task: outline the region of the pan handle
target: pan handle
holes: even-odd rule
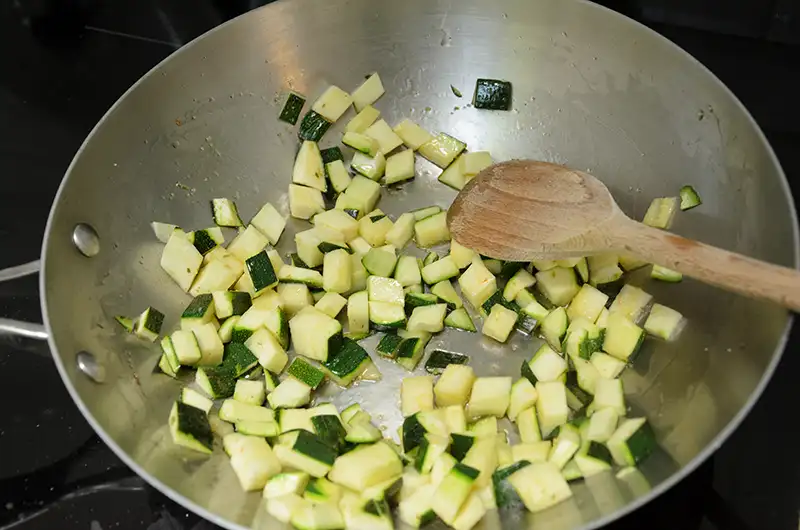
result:
[[[0,318],[0,336],[19,337],[45,341],[48,337],[44,324],[27,322],[4,318]],[[0,283],[13,280],[34,274],[39,272],[41,264],[39,260],[35,260],[21,265],[0,270]]]

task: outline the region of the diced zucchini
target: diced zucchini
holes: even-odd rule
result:
[[[657,228],[665,229],[669,229],[680,204],[678,197],[666,197],[653,199],[643,219],[643,224]]]
[[[324,372],[312,365],[304,359],[298,357],[294,359],[287,370],[287,374],[310,387],[310,388],[315,389],[324,381],[325,376]]]
[[[473,322],[466,310],[463,308],[459,308],[448,314],[444,321],[445,326],[470,332],[475,332],[477,331]]]
[[[378,355],[385,358],[394,359],[397,353],[397,349],[400,343],[403,339],[395,334],[393,333],[387,333],[382,338],[376,348],[376,351]]]
[[[344,165],[343,160],[335,160],[325,164],[324,166],[326,174],[334,191],[337,193],[343,193],[349,186],[352,180],[350,175]]]
[[[642,344],[645,335],[644,330],[629,320],[621,313],[612,313],[609,315],[608,326],[605,331],[603,346],[603,351],[625,362],[632,360]]]
[[[289,524],[291,519],[291,514],[305,509],[310,505],[310,501],[304,499],[298,495],[293,493],[287,494],[267,499],[265,507],[268,514],[284,524]]]
[[[415,223],[414,228],[416,241],[418,246],[426,248],[450,240],[450,233],[447,224],[447,215],[445,210]]]
[[[398,147],[403,143],[402,139],[395,133],[385,120],[380,119],[368,127],[364,132],[366,136],[373,138],[378,142],[380,152],[385,155],[389,153]]]
[[[479,436],[462,461],[461,463],[479,470],[479,475],[475,482],[476,488],[481,488],[490,484],[492,472],[497,468],[497,444],[499,437],[496,435],[492,436]]]
[[[583,477],[590,477],[598,473],[610,470],[611,468],[612,458],[611,454],[605,445],[592,441],[587,444],[586,449],[575,455],[574,461]]]
[[[438,213],[442,211],[442,208],[438,206],[429,206],[410,211],[414,216],[416,221],[420,221]]]
[[[211,200],[212,216],[216,225],[226,227],[239,227],[243,224],[239,216],[237,208],[233,200],[225,198],[215,198]]]
[[[181,392],[181,402],[204,411],[205,413],[209,412],[213,405],[213,401],[204,396],[198,392],[188,387],[184,387]]]
[[[391,277],[393,273],[398,260],[394,254],[377,248],[372,248],[361,260],[364,267],[369,274],[378,277]]]
[[[548,460],[561,469],[569,462],[581,446],[581,437],[577,428],[569,424],[560,426],[558,435],[553,442],[552,448],[549,455]]]
[[[433,251],[429,251],[426,255],[423,260],[421,260],[420,268],[421,266],[421,268],[425,266],[429,265],[440,259],[439,255]]]
[[[511,388],[509,406],[507,412],[507,416],[511,421],[515,421],[521,412],[526,409],[530,408],[535,405],[538,395],[533,384],[527,378],[523,377],[516,381]]]
[[[444,280],[431,285],[431,293],[437,296],[442,301],[447,303],[449,309],[458,309],[463,307],[463,303],[460,297],[453,287],[450,281]]]
[[[487,336],[499,342],[504,343],[507,339],[516,324],[518,317],[517,313],[505,307],[498,303],[492,306],[491,311],[485,321],[482,328],[482,333]]]
[[[154,342],[158,337],[161,330],[164,318],[164,314],[152,307],[149,307],[143,311],[136,320],[134,332],[138,337]]]
[[[124,316],[118,315],[113,318],[129,333],[133,332],[135,320]]]
[[[273,245],[276,245],[286,225],[286,220],[271,203],[266,203],[252,219],[251,224],[267,237],[268,241]]]
[[[281,432],[281,437],[278,442],[285,445],[291,445],[295,439],[291,431],[301,430],[305,430],[309,432],[314,432],[313,424],[311,421],[310,409],[298,408],[299,409],[286,408],[277,410],[278,419]]]
[[[469,425],[468,432],[472,435],[477,437],[490,436],[498,434],[498,424],[496,416],[486,416]]]
[[[476,435],[469,435],[454,433],[451,436],[451,443],[448,452],[458,461],[462,461],[466,456],[471,448],[474,444],[476,439]]]
[[[570,320],[580,317],[584,317],[591,322],[595,322],[600,313],[605,306],[609,296],[588,284],[584,284],[572,300],[567,310],[567,315]]]
[[[419,446],[414,462],[414,466],[421,474],[429,474],[432,470],[435,463],[441,455],[445,453],[450,445],[450,439],[448,438],[429,433],[426,433],[423,438]]]
[[[432,140],[433,136],[427,131],[408,119],[404,119],[394,128],[394,132],[401,138],[403,142],[409,149],[416,150],[420,148],[424,144]]]
[[[263,491],[263,498],[268,499],[278,498],[290,494],[298,494],[304,491],[309,481],[309,474],[302,472],[285,472],[274,476],[269,479],[266,484]]]
[[[176,330],[171,336],[171,343],[177,360],[180,365],[195,365],[203,358],[196,338],[191,330]]]
[[[619,313],[632,322],[636,323],[639,322],[652,300],[652,296],[641,289],[626,283],[620,291],[609,308],[609,313]]]
[[[536,273],[537,287],[545,297],[556,306],[566,306],[577,294],[580,288],[577,282],[573,268],[556,267],[545,271],[540,271]]]
[[[430,264],[423,267],[421,271],[421,275],[423,280],[426,284],[431,285],[448,280],[459,275],[459,270],[454,261],[447,256]]]
[[[487,268],[491,272],[496,275],[500,275],[502,271],[503,267],[503,262],[500,260],[487,258],[483,258],[482,260],[484,264]]]
[[[596,368],[601,377],[612,379],[618,377],[619,375],[624,369],[626,365],[625,362],[607,354],[602,352],[596,352],[592,354],[590,361],[592,365]]]
[[[380,111],[379,111],[370,105],[366,105],[363,109],[360,110],[356,116],[349,121],[345,127],[345,132],[351,132],[362,133],[373,123],[377,120],[380,115]]]
[[[492,474],[492,481],[496,506],[500,509],[517,510],[523,506],[522,501],[513,486],[509,483],[508,478],[521,469],[530,465],[530,461],[520,460],[504,467],[500,467]]]
[[[469,365],[449,364],[444,370],[438,380],[434,388],[435,401],[438,407],[446,407],[456,405],[464,407],[469,399],[475,379],[474,371]]]
[[[195,334],[196,341],[201,353],[201,358],[196,364],[203,366],[215,366],[221,364],[223,358],[224,346],[220,338],[214,323],[210,322],[200,326],[195,327],[191,330]]]
[[[503,296],[506,301],[514,301],[519,292],[530,287],[536,283],[536,278],[524,269],[519,269],[508,281],[503,291]]]
[[[180,234],[184,232],[176,225],[154,221],[150,224],[156,238],[163,243],[167,243],[172,234],[176,231]]]
[[[397,265],[394,271],[394,277],[404,287],[421,284],[421,275],[417,260],[412,256],[401,256],[396,261]],[[371,271],[369,267],[365,263],[365,268],[372,274],[383,276],[389,276],[386,274],[381,274]],[[388,270],[389,259],[383,258],[386,264],[383,270]],[[389,254],[387,253],[373,248],[374,253]]]
[[[691,209],[702,204],[702,201],[699,195],[691,185],[686,185],[680,188],[680,209],[683,211]]]
[[[248,347],[241,343],[233,342],[225,345],[224,350],[223,363],[222,367],[230,371],[234,378],[240,377],[252,369],[258,364],[258,360]]]
[[[661,266],[654,264],[652,268],[651,274],[651,278],[662,281],[672,283],[682,282],[683,276],[680,272]]]
[[[427,372],[438,375],[442,373],[449,365],[463,365],[469,363],[469,356],[458,353],[452,352],[437,349],[432,352],[425,364],[425,368]]]
[[[433,380],[431,376],[415,376],[413,377],[405,377],[401,382],[401,387],[400,391],[401,399],[401,411],[404,417],[408,417],[422,411],[434,410]]]
[[[415,177],[415,159],[413,150],[408,149],[399,152],[393,155],[389,156],[386,161],[384,184],[389,185],[410,180]]]
[[[396,362],[408,370],[413,371],[423,356],[425,346],[429,338],[423,337],[408,337],[403,340],[398,347],[396,358]]]
[[[307,473],[313,477],[321,477],[326,475],[332,468],[336,459],[336,452],[313,433],[305,430],[299,430],[290,433],[286,445],[281,444],[274,447],[275,454],[283,466],[293,468]]]
[[[299,354],[321,362],[325,362],[338,351],[342,344],[342,328],[339,322],[313,307],[306,307],[289,320],[289,325],[295,352]]]
[[[445,522],[452,525],[456,518],[461,507],[468,498],[474,483],[480,471],[462,463],[457,463],[444,478],[435,491],[432,501],[432,507],[435,513]]]
[[[233,399],[245,403],[258,406],[263,404],[265,397],[265,389],[264,385],[261,381],[241,379],[236,381]]]
[[[266,252],[262,251],[248,258],[245,263],[247,271],[250,276],[255,292],[258,293],[266,289],[274,288],[278,283],[278,277]]]
[[[617,428],[619,417],[618,411],[611,407],[607,407],[601,409],[595,410],[590,419],[588,428],[586,430],[586,439],[604,444],[613,434]]]
[[[355,90],[351,94],[351,98],[356,111],[360,111],[368,105],[372,104],[384,94],[384,87],[378,73],[374,73],[369,77]]]
[[[527,379],[533,385],[540,381],[555,381],[560,379],[567,369],[567,364],[565,360],[548,345],[544,344],[539,348],[530,361],[524,362],[521,369],[521,375]]]
[[[461,170],[468,180],[472,178],[484,169],[492,165],[493,161],[492,161],[490,153],[486,151],[477,151],[473,152],[465,153],[459,157],[460,159]]]
[[[221,405],[219,413],[219,418],[225,421],[233,423],[244,422],[275,422],[275,417],[274,412],[267,408],[232,399],[226,399]]]
[[[174,443],[203,453],[212,454],[213,436],[207,415],[202,409],[177,401],[173,405],[169,417],[169,428]]]
[[[369,302],[385,302],[398,305],[403,306],[405,296],[403,292],[402,285],[396,280],[390,278],[377,276],[371,276],[367,279],[369,298]]]
[[[309,219],[316,214],[325,211],[325,205],[322,193],[318,190],[311,188],[294,184],[289,185],[289,198],[290,212],[293,217],[300,219]]]
[[[342,141],[344,144],[366,155],[371,158],[376,156],[380,149],[378,141],[374,138],[364,133],[358,132],[346,132],[343,136]]]
[[[292,183],[319,190],[323,192],[327,189],[325,178],[324,166],[319,148],[315,141],[304,141],[301,146],[295,161],[292,177]]]
[[[261,328],[256,331],[245,341],[245,345],[256,357],[263,368],[273,373],[277,374],[281,372],[288,361],[288,357],[284,349],[274,334],[267,329]]]
[[[279,116],[280,120],[294,125],[296,124],[303,107],[306,101],[304,97],[294,92],[289,92],[287,96],[286,101]]]
[[[650,426],[645,418],[630,418],[622,421],[617,429],[606,444],[615,462],[621,466],[636,466],[650,455],[654,450],[656,445],[654,435]]]
[[[351,166],[356,172],[373,181],[378,181],[384,175],[386,164],[386,160],[382,152],[379,152],[373,156],[358,152],[355,153],[351,162]]]
[[[279,281],[283,283],[300,283],[318,289],[324,287],[324,276],[315,270],[298,267],[290,265],[286,265],[279,270],[278,275]]]
[[[451,434],[464,433],[467,431],[467,424],[465,411],[462,405],[451,405],[443,409],[444,413],[444,419],[448,430]]]
[[[235,268],[230,267],[227,260],[218,259],[210,261],[201,268],[189,290],[189,294],[194,296],[219,290],[226,290],[232,286],[240,277],[242,272],[238,263]]]
[[[459,269],[463,269],[470,265],[476,254],[473,250],[467,248],[461,245],[455,240],[451,240],[449,257],[455,262]]]
[[[423,157],[445,170],[453,161],[466,147],[465,143],[445,133],[440,133],[419,147],[418,151]]]
[[[647,319],[644,324],[644,329],[650,334],[661,338],[665,340],[673,340],[684,326],[685,320],[680,313],[666,306],[656,303],[652,307]]]
[[[484,416],[490,416],[501,417],[505,415],[509,405],[512,382],[512,377],[480,377],[474,380],[467,410],[469,416],[473,418],[478,418]]]
[[[355,218],[359,218],[365,214],[373,210],[380,197],[380,185],[376,182],[356,174],[353,178],[346,191],[337,198],[336,209],[346,210],[352,209],[358,212]]]
[[[331,481],[361,493],[368,488],[401,476],[403,470],[401,461],[398,455],[390,446],[383,442],[379,442],[369,445],[363,445],[337,458],[328,476]]]
[[[369,324],[370,320],[368,291],[361,291],[351,295],[348,300],[347,310],[349,333],[354,334],[365,334],[369,332]]]
[[[589,277],[591,285],[596,287],[614,282],[620,279],[623,273],[622,269],[619,266],[619,260],[617,255],[609,253],[587,257],[587,262],[589,270]]]
[[[246,292],[228,291],[216,291],[212,293],[214,305],[215,316],[220,319],[226,319],[235,315],[242,315],[250,308],[252,303],[250,295]]]
[[[350,95],[335,85],[331,85],[315,102],[312,107],[314,111],[326,119],[331,122],[336,122],[346,111],[352,103]]]
[[[625,416],[626,412],[622,382],[622,379],[606,379],[601,377],[596,380],[594,399],[591,406],[591,410],[600,410],[604,408],[611,408],[620,416]]]
[[[618,258],[618,262],[620,267],[627,272],[629,272],[638,269],[647,265],[648,263],[633,256],[626,254],[621,254]]]
[[[324,257],[323,276],[323,288],[330,293],[346,293],[351,289],[352,283],[352,260],[349,253],[345,250],[340,249],[326,253]]]
[[[476,85],[473,97],[473,106],[478,109],[497,110],[503,110],[507,111],[511,108],[512,90],[511,82],[493,79],[484,79],[480,78],[476,80]]]
[[[336,318],[337,316],[347,304],[347,299],[337,293],[331,292],[327,292],[322,297],[315,305],[314,307],[332,318]]]
[[[191,286],[193,281],[199,270],[203,260],[203,256],[188,239],[185,234],[181,233],[173,232],[163,250],[160,262],[162,268],[184,291],[188,291]]]
[[[312,387],[301,381],[292,377],[287,377],[267,396],[267,400],[273,409],[280,409],[301,407],[311,402],[311,393]]]
[[[466,271],[459,277],[458,281],[463,295],[475,308],[480,308],[497,290],[497,285],[495,276],[484,266],[480,259],[475,259]]]
[[[264,373],[265,379],[264,384],[265,382],[265,388],[267,393],[274,391],[280,383],[279,376],[271,372],[267,371]]]
[[[307,141],[318,142],[331,126],[331,122],[313,110],[309,110],[303,118],[298,129],[298,138],[303,141]]]
[[[521,442],[526,443],[536,442],[542,440],[542,436],[539,428],[538,419],[535,407],[530,407],[523,410],[517,415],[516,422],[520,437]],[[537,393],[537,401],[538,399],[538,391]]]
[[[526,508],[532,512],[542,511],[563,501],[572,496],[572,492],[568,484],[561,474],[560,469],[550,462],[532,464],[519,470],[509,477],[509,481],[518,493]]]
[[[536,441],[538,442],[522,443],[511,446],[512,460],[514,462],[526,461],[532,463],[536,463],[547,462],[553,447],[550,441]]]
[[[414,308],[407,322],[406,329],[410,332],[416,332],[420,331],[432,333],[442,331],[444,327],[444,320],[447,310],[447,304],[432,304],[434,305],[419,306]]]
[[[195,247],[200,253],[204,255],[206,254],[217,246],[224,243],[224,236],[221,229],[216,227],[205,229],[187,233],[188,240],[192,242]]]
[[[563,382],[557,381],[539,382],[535,386],[538,394],[536,405],[538,423],[540,428],[542,437],[547,438],[553,430],[567,422],[569,412],[569,408],[567,404],[566,388]]]
[[[371,368],[375,369],[373,364],[365,350],[355,341],[349,338],[345,337],[342,342],[341,348],[330,358],[322,364],[322,368],[335,383],[342,387],[347,387],[357,378],[361,376]]]
[[[311,416],[311,422],[316,433],[322,441],[334,449],[338,452],[344,443],[347,432],[341,420],[337,415],[329,414]]]
[[[566,310],[562,307],[558,307],[550,312],[541,324],[540,330],[543,337],[554,350],[559,351],[563,348],[561,346],[566,334],[568,326],[568,319]]]

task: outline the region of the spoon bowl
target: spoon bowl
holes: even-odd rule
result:
[[[448,223],[452,237],[459,243],[485,256],[510,261],[555,260],[607,253],[626,254],[672,269],[704,282],[749,296],[769,299],[795,310],[800,310],[800,273],[795,270],[770,264],[644,225],[627,217],[618,206],[604,184],[590,174],[547,162],[524,160],[516,160],[495,164],[483,170],[464,187],[448,211]]]

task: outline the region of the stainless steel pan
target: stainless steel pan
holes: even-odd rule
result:
[[[4,320],[2,330],[47,337],[57,365],[72,396],[96,431],[129,466],[170,497],[225,528],[274,527],[259,508],[260,496],[242,493],[221,450],[209,458],[178,449],[170,441],[166,419],[180,383],[152,373],[157,357],[156,347],[122,334],[111,318],[153,305],[168,313],[171,327],[187,299],[159,268],[160,247],[148,224],[155,219],[198,229],[211,224],[207,200],[219,196],[235,197],[245,218],[268,200],[287,208],[285,195],[298,139],[292,129],[277,120],[278,94],[289,87],[314,98],[330,83],[353,89],[365,73],[379,70],[388,92],[377,104],[391,124],[409,116],[431,131],[447,131],[500,159],[519,157],[547,160],[585,169],[604,180],[628,215],[641,216],[652,197],[674,194],[681,185],[692,182],[704,199],[703,207],[678,217],[675,232],[788,267],[798,264],[797,220],[786,180],[773,153],[754,121],[728,90],[698,62],[647,28],[596,5],[575,0],[412,0],[378,3],[368,0],[292,0],[269,5],[219,27],[175,53],[131,88],[99,123],[76,156],[60,188],[48,222],[42,253],[41,294],[46,331]],[[624,483],[603,475],[575,486],[575,499],[528,519],[558,528],[602,526],[659,495],[707,458],[742,420],[765,386],[780,357],[792,318],[783,309],[690,282],[664,287],[636,277],[659,300],[682,311],[690,320],[679,341],[669,344],[651,342],[623,380],[630,404],[649,415],[664,450],[641,466],[646,482]],[[479,374],[515,373],[521,359],[532,352],[536,342],[517,338],[503,348],[467,334],[451,333],[435,339],[473,355]],[[447,206],[455,193],[436,182],[437,170],[420,162],[417,179],[400,192],[386,193],[380,206],[392,214],[434,203]],[[386,379],[378,385],[363,384],[336,397],[339,404],[359,400],[393,429],[399,420],[395,391],[402,372],[378,361]],[[507,78],[514,83],[514,111],[485,112],[466,107],[476,77]],[[293,222],[284,238],[284,252],[303,223]],[[339,137],[336,129],[327,132],[322,145],[334,145]],[[456,98],[449,86],[461,88],[466,98]],[[484,528],[497,528],[497,520],[487,517]]]

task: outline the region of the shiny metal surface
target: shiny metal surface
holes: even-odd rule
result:
[[[84,223],[78,223],[73,230],[72,239],[74,245],[85,257],[94,257],[100,252],[100,244],[99,237],[96,231],[91,225]]]
[[[85,351],[77,352],[76,359],[76,364],[79,370],[86,376],[96,383],[104,383],[106,379],[106,374],[105,369],[102,364],[99,363],[93,354]]]
[[[151,373],[158,357],[157,346],[120,332],[111,319],[116,314],[136,314],[149,304],[165,312],[169,330],[188,299],[159,268],[160,245],[148,225],[154,219],[194,229],[212,225],[207,200],[223,196],[234,198],[246,219],[268,200],[287,212],[286,191],[298,142],[293,129],[277,120],[281,92],[291,87],[314,100],[330,82],[352,90],[368,72],[379,71],[388,92],[376,105],[390,124],[407,116],[431,131],[445,131],[463,139],[471,149],[488,149],[497,160],[520,157],[551,161],[586,170],[604,180],[626,213],[640,218],[653,197],[675,194],[681,184],[692,183],[704,199],[703,207],[678,216],[675,232],[782,265],[796,266],[798,248],[795,212],[782,171],[763,136],[739,102],[699,63],[648,29],[595,5],[573,0],[416,0],[376,3],[365,0],[295,0],[276,3],[223,25],[182,49],[143,78],[109,111],[74,159],[52,210],[43,247],[42,304],[56,362],[72,395],[93,426],[126,463],[174,499],[226,528],[276,528],[259,507],[260,495],[242,493],[221,449],[210,458],[179,449],[171,443],[166,420],[181,383]],[[678,285],[657,284],[635,274],[633,281],[688,317],[689,324],[677,343],[648,342],[634,367],[624,374],[625,391],[634,410],[648,414],[664,449],[642,466],[643,477],[602,477],[574,486],[574,498],[546,512],[529,516],[524,527],[592,528],[605,524],[659,494],[708,456],[736,426],[761,392],[780,356],[791,317],[784,310],[688,281]],[[539,343],[518,336],[502,347],[476,335],[448,332],[436,337],[428,349],[441,346],[471,354],[479,375],[516,373],[521,362]],[[377,359],[385,381],[361,384],[335,397],[337,404],[358,401],[393,433],[399,422],[397,389],[404,370]],[[416,180],[397,191],[385,190],[380,207],[394,216],[412,207],[449,204],[455,193],[436,182],[438,170],[420,161]],[[513,112],[479,112],[451,93],[451,84],[469,95],[476,77],[507,78],[515,84]],[[72,229],[79,221],[95,226],[104,244],[94,259],[88,261],[72,246]],[[106,370],[106,384],[98,385],[80,373],[75,355],[90,350]],[[286,253],[304,222],[291,221],[278,249]],[[327,133],[321,146],[338,144],[341,124]],[[495,513],[483,521],[481,528],[499,528]]]

